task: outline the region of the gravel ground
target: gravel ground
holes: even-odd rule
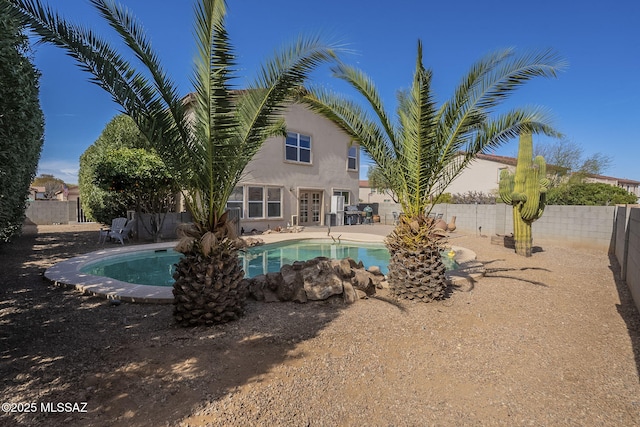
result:
[[[339,301],[306,304],[249,302],[246,317],[230,324],[208,328],[181,329],[173,324],[170,306],[123,304],[111,307],[105,300],[52,286],[41,278],[43,269],[64,258],[96,249],[97,232],[91,226],[61,227],[40,227],[38,234],[20,238],[12,247],[0,247],[3,271],[0,281],[0,377],[3,401],[12,403],[87,402],[87,413],[12,413],[0,415],[0,425],[133,426],[392,426],[494,426],[640,426],[640,317],[624,284],[618,279],[616,262],[600,251],[544,245],[530,258],[517,257],[511,250],[490,244],[487,237],[457,236],[451,243],[473,249],[487,268],[487,275],[465,291],[453,289],[448,299],[432,304],[397,303],[384,294],[346,307]]]

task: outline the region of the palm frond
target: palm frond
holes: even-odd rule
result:
[[[357,90],[367,101],[375,113],[382,127],[385,131],[391,141],[397,141],[396,131],[385,109],[378,91],[374,83],[371,78],[360,70],[341,62],[336,66],[332,68],[335,77],[345,81]]]
[[[550,118],[540,109],[517,109],[493,118],[493,109],[527,81],[535,77],[554,77],[566,64],[551,50],[518,56],[512,48],[491,54],[477,62],[462,80],[451,98],[437,108],[431,88],[431,71],[424,68],[422,61],[422,46],[419,41],[413,82],[410,90],[398,93],[397,124],[390,124],[373,84],[363,73],[353,68],[341,65],[337,69],[336,75],[349,83],[362,96],[367,104],[376,114],[377,121],[368,118],[362,107],[337,95],[315,90],[306,99],[315,111],[332,120],[364,148],[393,188],[406,214],[414,216],[424,214],[433,198],[438,197],[479,152],[506,142],[524,131],[536,133],[557,134],[550,125]]]
[[[135,70],[131,64],[105,41],[89,28],[67,22],[48,6],[43,6],[38,0],[10,0],[13,12],[40,37],[42,42],[51,43],[65,50],[69,56],[75,59],[81,68],[92,75],[91,82],[101,87],[111,95],[114,101],[122,107],[124,112],[132,118],[149,141],[165,148],[171,155],[162,155],[173,176],[178,179],[185,174],[180,167],[185,156],[178,145],[172,142],[176,139],[175,131],[179,128],[174,117],[167,113],[166,106],[158,96],[157,88],[142,74]]]
[[[185,117],[185,113],[177,87],[167,75],[163,68],[157,55],[153,50],[145,35],[144,29],[140,26],[127,8],[110,0],[91,0],[91,2],[102,16],[116,32],[120,35],[124,42],[131,50],[145,67],[153,79],[157,91],[153,95],[159,97],[155,102],[162,100],[163,107],[171,111],[172,119],[181,135],[181,140],[187,140],[188,129]]]
[[[242,126],[241,139],[245,145],[242,149],[255,153],[257,145],[262,138],[266,129],[270,128],[281,115],[286,105],[295,99],[298,90],[308,78],[310,73],[322,63],[330,62],[336,60],[338,47],[324,44],[318,36],[306,37],[301,36],[294,42],[276,52],[259,70],[253,82],[249,84],[239,105],[240,122]]]

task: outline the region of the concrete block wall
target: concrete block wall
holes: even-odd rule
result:
[[[37,200],[35,201],[29,201],[26,210],[26,217],[32,222],[38,225],[65,224],[76,221],[76,201],[52,201]]]
[[[512,223],[512,219],[510,215],[506,215],[505,209],[505,205],[495,205],[475,204],[471,205],[453,204],[438,204],[433,207],[431,212],[437,214],[443,214],[443,218],[448,224],[454,215],[456,218],[455,222],[458,230],[479,235],[491,235],[496,234],[497,230],[507,227]],[[500,225],[498,219],[503,220]]]
[[[627,226],[631,209],[624,206],[619,206],[616,212],[614,244],[613,252],[621,267],[621,278],[625,280],[626,262],[626,253],[628,249],[628,243]]]
[[[613,236],[616,206],[547,206],[542,217],[532,224],[533,239],[559,240],[595,248],[602,248],[608,251],[612,241]]]
[[[627,229],[627,233],[628,237],[627,244],[628,249],[624,255],[625,261],[625,281],[630,290],[637,308],[640,312],[640,208],[632,208],[628,218]]]
[[[381,219],[381,224],[391,225],[393,222],[393,212],[401,212],[402,208],[400,204],[385,202],[383,202],[378,204],[378,213]]]
[[[192,220],[190,214],[186,212],[178,213],[171,212],[166,214],[166,215],[160,235],[163,240],[172,239],[176,239],[176,228],[180,223],[189,222]],[[147,229],[142,224],[138,224],[134,227],[134,231],[138,239],[143,241],[152,239],[152,235],[146,230],[151,230],[150,219],[152,215],[144,213],[139,215],[139,219],[145,223]],[[132,211],[127,213],[130,219],[136,217],[136,213]]]
[[[615,216],[615,206],[547,206],[543,216],[532,224],[533,241],[560,241],[571,244],[608,250],[612,240]],[[504,204],[481,205],[437,204],[431,212],[443,213],[443,217],[448,223],[452,216],[456,216],[456,224],[458,231],[480,235],[509,234],[513,232],[513,220],[512,207]]]

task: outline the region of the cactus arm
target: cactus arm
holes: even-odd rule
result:
[[[499,194],[502,201],[506,204],[512,204],[512,200],[511,196],[513,192],[514,183],[513,176],[508,170],[505,169],[500,172],[499,189]]]

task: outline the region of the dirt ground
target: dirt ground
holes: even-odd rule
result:
[[[0,426],[115,426],[282,425],[459,426],[463,425],[628,426],[640,425],[640,318],[627,289],[619,279],[616,261],[600,251],[542,245],[532,258],[521,258],[508,249],[492,245],[486,237],[456,235],[451,243],[475,250],[488,273],[469,290],[453,289],[448,299],[430,304],[397,303],[383,294],[347,307],[337,301],[305,304],[249,302],[244,319],[216,327],[183,329],[173,325],[171,305],[111,304],[105,300],[54,286],[43,278],[44,269],[61,260],[99,248],[95,224],[70,226],[42,226],[36,231],[0,248],[0,373],[2,404]]]

